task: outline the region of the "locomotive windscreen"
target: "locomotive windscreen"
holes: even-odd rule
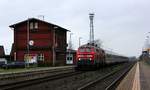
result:
[[[82,48],[84,47],[80,48],[79,47],[79,52],[91,52],[92,51],[91,48],[87,47]]]

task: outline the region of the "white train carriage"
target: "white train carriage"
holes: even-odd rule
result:
[[[105,63],[108,64],[119,63],[128,62],[129,58],[127,57],[113,52],[105,50],[106,54]]]

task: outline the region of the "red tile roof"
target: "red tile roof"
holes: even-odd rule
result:
[[[49,24],[50,25],[54,25],[52,26],[60,28],[66,31],[70,31],[66,29],[55,24],[50,23],[46,21],[35,18],[29,18],[29,19],[19,22],[15,24],[9,26],[9,27],[14,28],[16,28],[14,27],[20,24],[28,21],[38,21]]]

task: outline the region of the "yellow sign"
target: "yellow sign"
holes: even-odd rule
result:
[[[33,63],[37,62],[37,55],[35,54],[25,54],[24,56],[24,60],[29,63]]]

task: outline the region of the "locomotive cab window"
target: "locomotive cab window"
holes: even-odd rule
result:
[[[91,48],[86,48],[86,52],[91,52]]]
[[[79,51],[80,52],[85,52],[85,49],[84,48],[80,48]]]

